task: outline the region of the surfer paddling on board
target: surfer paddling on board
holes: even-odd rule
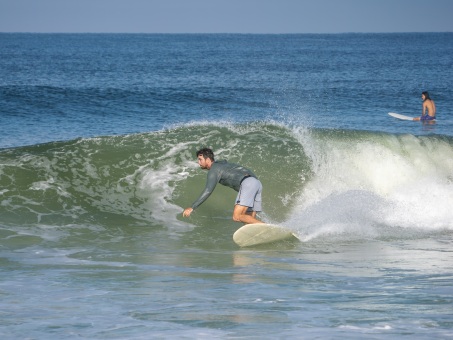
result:
[[[193,211],[205,201],[209,197],[216,187],[217,183],[227,186],[238,192],[233,212],[233,220],[237,222],[242,222],[247,224],[264,223],[256,218],[256,214],[261,211],[262,184],[251,170],[237,164],[227,162],[226,160],[215,161],[212,149],[204,148],[196,152],[199,165],[201,169],[208,170],[207,179],[205,188],[196,201],[190,207],[185,209],[183,213],[183,217],[189,217]]]
[[[429,97],[429,93],[427,91],[423,91],[421,96],[423,101],[422,108],[422,115],[421,117],[417,117],[412,120],[416,121],[432,121],[436,119],[436,109],[434,101]]]

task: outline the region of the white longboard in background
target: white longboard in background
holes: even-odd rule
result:
[[[413,119],[413,117],[408,116],[396,113],[390,112],[388,114],[393,117],[401,120],[408,120],[412,121]]]
[[[254,246],[257,245],[270,243],[283,240],[292,239],[298,239],[296,235],[290,230],[286,228],[281,226],[262,223],[257,224],[247,224],[238,229],[233,235],[233,239],[236,244],[242,247]]]

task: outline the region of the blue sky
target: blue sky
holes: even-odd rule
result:
[[[71,32],[130,33],[333,33],[356,32],[453,32],[453,0],[269,0],[0,0],[0,32]]]

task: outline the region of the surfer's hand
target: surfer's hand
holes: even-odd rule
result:
[[[183,213],[184,218],[185,217],[189,217],[192,212],[193,212],[193,208],[186,208]]]

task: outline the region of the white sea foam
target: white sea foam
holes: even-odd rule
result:
[[[312,160],[314,175],[304,188],[294,213],[285,224],[300,226],[307,238],[317,237],[321,234],[341,233],[358,233],[367,236],[373,235],[375,226],[379,225],[430,230],[453,230],[453,185],[452,181],[453,167],[453,147],[440,139],[426,137],[420,138],[410,135],[398,136],[371,134],[366,138],[344,138],[334,134],[333,137],[303,135],[301,139],[304,148]]]

